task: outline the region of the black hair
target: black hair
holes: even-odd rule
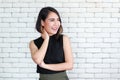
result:
[[[62,24],[60,16],[58,12],[55,8],[51,7],[43,7],[40,11],[37,18],[36,25],[36,30],[41,33],[42,33],[42,27],[41,20],[45,21],[45,20],[48,16],[49,13],[52,12],[56,13],[58,15],[60,23],[60,26],[56,34],[56,37],[59,37],[60,33],[64,32],[63,31],[62,25],[61,22]]]

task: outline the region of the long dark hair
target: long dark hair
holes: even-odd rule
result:
[[[55,35],[57,39],[59,36],[63,31],[62,25],[61,22],[62,24],[60,16],[58,12],[55,8],[51,7],[44,7],[40,10],[36,23],[36,30],[41,33],[42,33],[42,27],[41,20],[45,21],[45,20],[48,16],[49,13],[52,12],[56,13],[58,15],[60,22],[60,26],[56,34]]]

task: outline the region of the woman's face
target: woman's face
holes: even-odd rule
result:
[[[47,32],[50,36],[56,34],[60,26],[60,22],[59,18],[57,14],[53,12],[50,12],[45,20],[45,21],[42,22],[42,25]]]

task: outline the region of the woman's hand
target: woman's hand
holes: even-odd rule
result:
[[[45,29],[43,29],[43,31],[41,35],[44,40],[49,39],[49,36]]]

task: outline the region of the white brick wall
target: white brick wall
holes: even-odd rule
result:
[[[40,35],[34,28],[38,13],[41,8],[42,7],[47,6],[51,6],[56,8],[59,12],[62,18],[64,33],[68,35],[70,37],[71,41],[72,49],[74,57],[74,69],[70,71],[67,71],[70,80],[120,80],[120,12],[120,0],[0,0],[0,80],[38,80],[39,75],[36,72],[36,66],[34,62],[33,64],[28,46],[29,41],[36,38]]]

